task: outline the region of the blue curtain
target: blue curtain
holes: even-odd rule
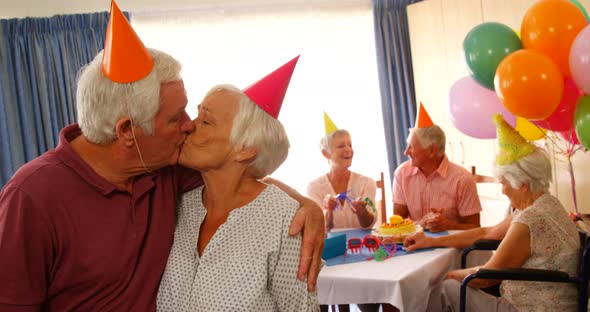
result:
[[[0,25],[0,188],[4,185],[17,169],[28,161],[56,146],[60,129],[76,121],[75,94],[76,76],[81,66],[89,62],[103,48],[106,28],[109,17],[109,13],[98,13],[56,16],[48,18],[2,19]]]
[[[408,158],[403,154],[407,144],[406,140],[408,132],[408,128],[413,127],[416,113],[416,106],[410,45],[408,19],[406,9],[407,5],[418,2],[423,0],[374,0],[374,24],[379,78],[383,117],[390,178],[393,178],[394,169]]]

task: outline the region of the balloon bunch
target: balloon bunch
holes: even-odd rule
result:
[[[495,22],[487,22],[476,26],[467,34],[463,42],[464,57],[470,75],[458,80],[451,88],[449,96],[449,108],[451,120],[457,129],[469,136],[481,139],[495,139],[495,127],[491,120],[494,113],[499,113],[528,140],[537,140],[545,137],[548,130],[557,133],[572,145],[581,145],[586,149],[590,148],[590,96],[584,94],[590,94],[590,30],[586,9],[576,0],[539,0],[528,9],[522,20],[520,33],[506,25]]]
[[[577,0],[539,0],[528,9],[522,19],[520,33],[501,23],[487,22],[476,26],[467,34],[463,42],[464,56],[470,75],[455,82],[450,91],[449,104],[451,119],[456,128],[465,134],[476,138],[485,139],[495,138],[495,128],[490,117],[499,112],[525,138],[532,141],[545,137],[550,140],[565,141],[566,145],[560,152],[568,160],[572,182],[572,192],[576,203],[574,174],[571,164],[571,156],[580,149],[590,149],[590,27],[586,10]],[[548,130],[554,132],[553,136],[546,136]]]

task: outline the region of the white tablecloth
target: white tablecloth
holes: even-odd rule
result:
[[[426,311],[430,292],[436,284],[442,281],[448,271],[460,268],[460,260],[461,250],[446,248],[438,248],[432,250],[424,251],[391,258],[381,262],[375,261],[368,261],[325,267],[321,270],[318,280],[318,298],[320,304],[380,303],[390,303],[401,311]],[[492,253],[477,251],[470,254],[468,264],[470,266],[485,263]]]

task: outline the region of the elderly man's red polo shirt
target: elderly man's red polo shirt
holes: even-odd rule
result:
[[[154,311],[159,282],[164,270],[172,242],[175,224],[175,204],[179,194],[202,183],[199,173],[178,167],[167,167],[153,173],[137,176],[131,193],[121,190],[95,173],[70,146],[69,142],[82,133],[77,125],[71,125],[62,130],[58,147],[33,160],[22,167],[0,192],[0,311],[32,311],[39,310],[62,311]]]

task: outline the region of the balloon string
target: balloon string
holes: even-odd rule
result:
[[[573,199],[574,206],[576,215],[578,215],[577,197],[576,194],[575,180],[572,162],[571,161],[571,157],[567,157],[571,184],[571,188]]]
[[[575,144],[573,143],[574,129],[570,130],[568,139],[566,140],[567,142],[567,153],[568,159],[572,156],[575,151]]]
[[[546,138],[553,144],[554,148],[558,149],[558,153],[560,154],[564,154],[565,152],[562,148],[552,136],[552,135],[547,134],[549,135],[546,135]]]

